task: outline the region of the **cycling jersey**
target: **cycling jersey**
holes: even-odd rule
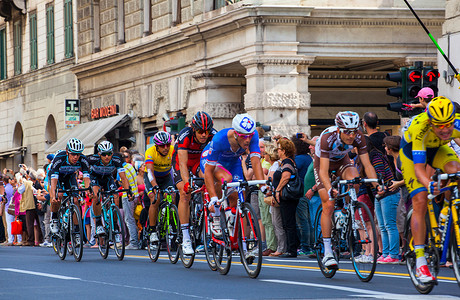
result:
[[[332,161],[338,161],[342,159],[351,151],[356,147],[358,150],[358,155],[361,155],[367,153],[367,146],[362,132],[358,130],[355,137],[354,142],[350,145],[346,144],[341,141],[337,126],[332,126],[325,129],[321,134],[315,146],[315,154],[317,157],[328,158]]]
[[[116,170],[118,174],[126,171],[123,166],[123,159],[117,154],[113,154],[112,158],[108,164],[104,165],[99,155],[95,154],[87,157],[90,165],[90,170],[91,186],[97,186],[102,187],[105,191],[112,190],[118,188],[113,177]]]
[[[458,157],[453,149],[449,145],[450,141],[460,136],[460,114],[456,114],[456,118],[454,122],[454,129],[450,140],[440,140],[432,130],[427,113],[424,112],[415,117],[411,122],[407,129],[403,134],[401,142],[400,155],[403,177],[411,198],[420,192],[427,191],[426,187],[419,182],[415,174],[414,164],[419,163],[428,164],[434,168],[444,169],[445,164],[451,161],[455,161],[460,162]]]
[[[228,137],[228,131],[233,129],[231,127],[220,131],[215,135],[210,143],[204,149],[200,163],[200,167],[204,170],[205,163],[207,164],[223,168],[230,173],[235,181],[244,179],[241,162],[241,155],[245,153],[245,150],[241,147],[233,153]],[[249,147],[250,157],[260,157],[259,138],[256,130],[255,133],[252,137]]]
[[[154,170],[154,177],[163,177],[169,175],[171,170],[172,164],[172,155],[174,151],[174,147],[175,146],[171,145],[169,151],[166,156],[163,156],[157,151],[156,146],[153,146],[148,149],[145,154],[145,165],[146,163],[145,171],[147,175],[147,171],[148,173],[147,166],[149,164],[153,164]]]
[[[51,179],[57,179],[70,175],[74,174],[81,169],[84,178],[89,178],[89,164],[86,155],[80,155],[79,159],[75,165],[70,164],[68,157],[64,150],[56,155],[52,162],[51,161],[51,166],[49,170],[49,175]]]

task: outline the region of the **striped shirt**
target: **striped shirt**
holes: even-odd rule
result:
[[[139,194],[138,192],[137,181],[137,176],[136,172],[134,168],[131,164],[125,162],[123,164],[125,171],[126,176],[128,180],[129,186],[130,184],[131,191],[134,197],[137,198]],[[123,193],[123,198],[127,198],[128,197],[126,192]]]
[[[385,186],[389,187],[391,184],[391,182],[395,180],[395,179],[387,158],[383,153],[375,149],[374,149],[370,151],[369,155],[371,163],[373,166],[377,174],[382,174],[384,180]],[[399,192],[399,187],[396,191],[392,192],[388,190],[386,190],[385,194],[380,198],[383,198],[389,195]],[[376,190],[373,188],[374,195],[376,194]]]

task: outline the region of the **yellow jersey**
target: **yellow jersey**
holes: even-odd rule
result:
[[[168,175],[169,175],[172,165],[172,156],[175,146],[171,145],[168,153],[166,156],[162,156],[156,149],[156,146],[153,146],[147,149],[145,153],[145,164],[153,164],[154,168],[154,176],[162,177]],[[145,172],[147,172],[147,167],[145,167]]]

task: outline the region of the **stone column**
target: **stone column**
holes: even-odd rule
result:
[[[302,132],[310,134],[310,127],[308,124],[310,104],[310,94],[308,91],[308,66],[314,61],[314,57],[306,56],[268,56],[262,55],[245,58],[240,61],[246,69],[247,90],[244,99],[245,110],[259,122],[272,126],[271,135],[280,134],[284,136],[290,136],[297,132]]]
[[[218,130],[231,126],[231,121],[236,114],[243,112],[243,105],[242,100],[245,90],[244,80],[244,75],[240,74],[222,73],[215,72],[211,70],[204,69],[192,74],[195,81],[190,93],[189,101],[187,107],[187,120],[190,120],[197,111],[202,110],[210,114],[214,122],[214,127]]]

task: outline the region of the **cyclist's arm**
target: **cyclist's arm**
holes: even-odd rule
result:
[[[415,163],[414,166],[415,175],[416,175],[418,181],[429,190],[430,190],[430,183],[431,181],[428,175],[427,176],[426,168],[424,163]]]
[[[204,174],[205,184],[208,191],[209,195],[210,198],[215,197],[217,197],[217,195],[214,184],[214,173],[216,166],[214,165],[205,164],[205,170]]]
[[[51,178],[51,185],[49,193],[50,195],[50,200],[52,201],[56,199],[56,193],[57,183],[58,179],[56,178]]]
[[[320,166],[319,175],[320,179],[324,186],[327,192],[328,191],[332,188],[330,187],[332,187],[329,175],[329,169],[330,159],[325,157],[321,157],[320,160]]]
[[[149,180],[153,188],[154,187],[158,185],[156,179],[154,175],[154,167],[153,163],[150,163],[146,164],[148,180]]]
[[[366,175],[369,179],[377,179],[377,176],[375,170],[370,161],[368,153],[364,153],[359,155],[360,160],[363,166],[364,166],[364,170]],[[376,189],[379,183],[373,182],[372,183],[372,184]]]
[[[188,151],[183,149],[179,149],[178,152],[179,169],[180,171],[182,180],[184,183],[189,182],[189,173],[187,165],[188,161]]]

